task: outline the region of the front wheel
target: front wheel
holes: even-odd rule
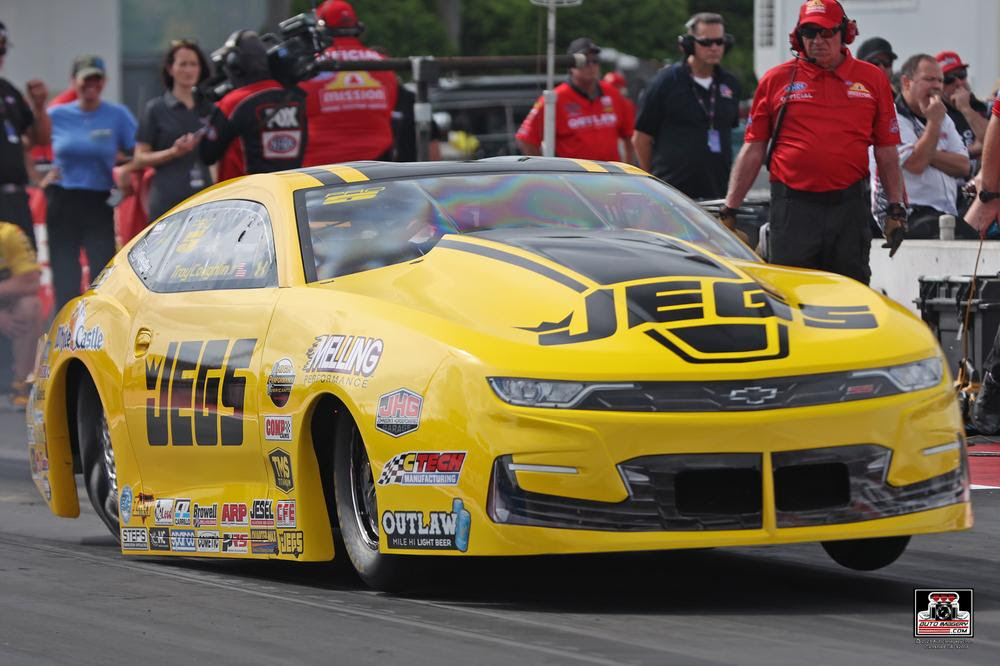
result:
[[[84,478],[84,484],[91,502],[97,514],[117,540],[119,539],[118,492],[116,464],[106,414],[95,386],[89,377],[82,380],[78,396],[76,418],[78,439]]]
[[[862,571],[870,571],[882,568],[892,563],[902,555],[910,540],[910,536],[889,537],[822,542],[823,548],[834,561],[843,566],[852,569]]]
[[[387,555],[379,552],[380,528],[374,478],[364,442],[355,422],[345,411],[337,421],[334,457],[334,483],[338,520],[344,547],[354,568],[365,583],[374,588],[387,591],[398,588],[404,579],[405,569],[401,556]]]

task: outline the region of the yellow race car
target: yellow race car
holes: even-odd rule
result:
[[[649,550],[819,541],[839,564],[870,570],[894,562],[914,534],[967,529],[972,525],[963,426],[940,350],[928,327],[898,305],[844,276],[763,264],[739,240],[684,196],[629,165],[545,158],[497,158],[475,162],[414,164],[360,163],[250,176],[217,185],[179,205],[121,250],[84,295],[63,307],[39,345],[28,427],[32,477],[56,516],[80,514],[74,474],[82,472],[92,504],[129,555],[267,558],[320,562],[343,552],[368,584],[386,589],[405,579],[413,555],[517,555]]]

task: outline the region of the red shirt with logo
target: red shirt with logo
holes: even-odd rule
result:
[[[610,161],[621,161],[618,145],[618,139],[630,140],[634,129],[634,117],[628,111],[623,97],[614,87],[599,80],[600,94],[594,99],[590,99],[581,91],[568,83],[561,84],[555,88],[557,99],[555,156]],[[516,135],[516,139],[539,146],[542,142],[544,125],[544,103],[541,96],[523,122]]]
[[[396,103],[398,81],[393,71],[339,71],[335,72],[322,72],[314,78],[298,85],[307,93],[307,115],[310,133],[303,166],[362,160],[377,159],[393,147],[391,115]],[[325,51],[321,59],[348,61],[385,59],[383,55],[366,47],[355,37],[341,37],[335,39],[332,46]]]
[[[844,189],[869,175],[868,147],[898,145],[900,141],[893,96],[888,80],[876,66],[856,59],[845,49],[845,59],[836,69],[828,70],[801,59],[788,61],[769,70],[760,81],[753,102],[745,136],[746,142],[764,142],[769,140],[781,105],[787,100],[788,107],[779,132],[770,167],[770,180],[780,182],[793,189],[818,192]]]

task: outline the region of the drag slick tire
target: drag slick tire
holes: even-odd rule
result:
[[[910,540],[910,536],[830,541],[822,542],[823,548],[834,561],[843,566],[852,569],[862,571],[870,571],[882,568],[892,563],[902,555]]]
[[[365,583],[378,590],[391,591],[400,589],[409,567],[405,566],[403,557],[379,553],[380,529],[374,479],[364,442],[355,422],[345,411],[337,420],[334,456],[334,483],[337,512],[341,538],[348,557],[355,570]]]
[[[115,459],[105,412],[95,385],[89,377],[85,377],[80,383],[76,407],[77,440],[79,444],[84,481],[88,496],[97,514],[117,540],[120,539],[118,509],[118,492]]]

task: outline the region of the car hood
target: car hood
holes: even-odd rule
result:
[[[413,313],[412,325],[494,364],[526,372],[557,372],[562,376],[615,377],[625,373],[637,378],[689,377],[694,368],[705,380],[748,374],[774,376],[901,363],[938,354],[937,343],[924,324],[902,308],[863,285],[844,276],[721,257],[678,238],[642,231],[595,232],[524,229],[445,237],[424,257],[404,264],[338,278],[325,286],[381,300],[401,317]]]

